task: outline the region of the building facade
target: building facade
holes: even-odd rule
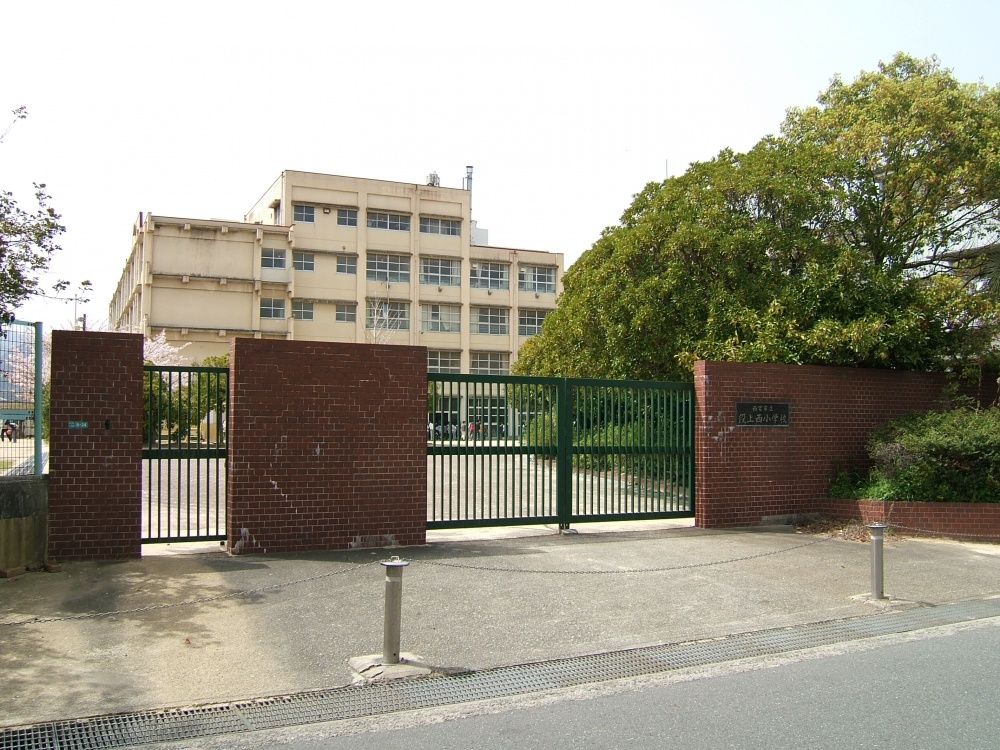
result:
[[[503,374],[509,371],[522,342],[537,332],[562,288],[563,254],[489,246],[471,218],[471,191],[442,187],[433,173],[423,185],[293,171],[284,171],[240,222],[140,215],[133,229],[133,247],[108,311],[111,327],[153,337],[164,331],[170,345],[187,345],[181,353],[192,362],[227,353],[232,336],[426,346],[430,371]]]

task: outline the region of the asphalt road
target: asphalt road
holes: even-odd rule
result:
[[[490,748],[494,750],[547,750],[679,748],[821,748],[873,748],[907,750],[923,748],[995,749],[1000,741],[1000,658],[1000,619],[994,619],[724,665],[706,669],[534,695],[515,700],[473,703],[359,721],[307,726],[271,732],[170,744],[172,748],[259,748],[280,746],[292,750],[325,750],[405,747],[411,750],[450,748]]]

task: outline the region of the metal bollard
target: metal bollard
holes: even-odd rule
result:
[[[398,664],[400,651],[401,610],[402,594],[402,569],[410,563],[392,555],[390,560],[380,562],[386,569],[385,605],[382,664]]]
[[[871,576],[871,599],[881,600],[885,598],[883,588],[883,532],[887,528],[887,524],[880,522],[873,522],[866,525],[870,532],[872,547]]]

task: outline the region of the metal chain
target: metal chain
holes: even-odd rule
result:
[[[892,500],[888,501],[889,507],[888,511],[885,515],[883,522],[892,528],[921,533],[944,536],[986,539],[1000,539],[1000,535],[986,534],[976,534],[934,530],[930,530],[904,526],[890,521],[891,516],[894,509],[896,501]]]
[[[753,560],[797,550],[833,539],[832,537],[823,537],[799,545],[757,554],[729,559],[682,565],[608,570],[572,570],[564,571],[548,569],[491,567],[430,560],[411,559],[410,561],[427,565],[492,572],[570,575],[616,575],[673,571],[715,566]],[[211,597],[203,597],[179,602],[103,612],[61,616],[37,617],[26,620],[0,622],[0,627],[4,627],[61,621],[80,620],[145,612],[217,601],[266,592],[356,571],[377,564],[379,560],[366,563],[341,570],[253,589],[241,590]],[[891,528],[924,533],[973,538],[1000,539],[1000,535],[974,534],[936,531],[890,524]]]
[[[378,563],[378,559],[349,568],[253,589],[241,590],[215,596],[198,598],[174,603],[151,605],[141,607],[103,612],[72,615],[45,617],[41,616],[25,620],[0,622],[0,627],[13,626],[63,621],[92,619],[120,615],[131,614],[191,605],[228,599],[266,592],[356,571]]]
[[[203,597],[179,602],[103,612],[61,616],[37,617],[25,620],[0,622],[0,627],[4,627],[62,621],[81,620],[153,611],[228,599],[275,590],[355,571],[381,562],[371,561],[366,563],[342,570],[257,588],[237,591],[210,597]],[[705,567],[752,560],[796,550],[829,540],[824,537],[806,543],[783,549],[736,558],[677,566],[588,571],[584,570],[563,571],[542,569],[499,568],[426,560],[409,560],[414,562],[445,567],[499,572],[545,574],[606,575],[660,572]]]
[[[937,535],[985,539],[1000,539],[1000,535],[992,534],[984,534],[964,533],[949,531],[932,530],[909,527],[893,523],[889,523],[890,529],[900,529],[908,531],[928,534]]]
[[[812,541],[786,548],[747,556],[722,560],[673,566],[619,569],[613,570],[561,570],[493,567],[462,564],[428,560],[409,560],[428,565],[495,572],[517,573],[582,575],[612,575],[657,572],[691,569],[753,560],[799,549],[830,540],[829,538],[820,538]]]

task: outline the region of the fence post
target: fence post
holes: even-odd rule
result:
[[[888,525],[880,522],[874,522],[867,525],[870,532],[872,547],[871,576],[872,598],[876,600],[884,599],[883,580],[883,532]]]
[[[34,475],[39,476],[43,475],[42,456],[42,413],[43,381],[42,372],[44,359],[43,352],[43,322],[34,322],[34,402],[33,406],[34,412],[34,433],[33,437],[34,457]]]
[[[563,377],[557,387],[557,445],[556,468],[557,514],[560,531],[568,530],[572,519],[572,452],[573,430],[569,380]]]
[[[383,664],[398,664],[400,655],[401,612],[402,592],[402,578],[403,568],[410,563],[394,556],[387,561],[382,561],[381,565],[385,567],[385,602],[383,640]]]

